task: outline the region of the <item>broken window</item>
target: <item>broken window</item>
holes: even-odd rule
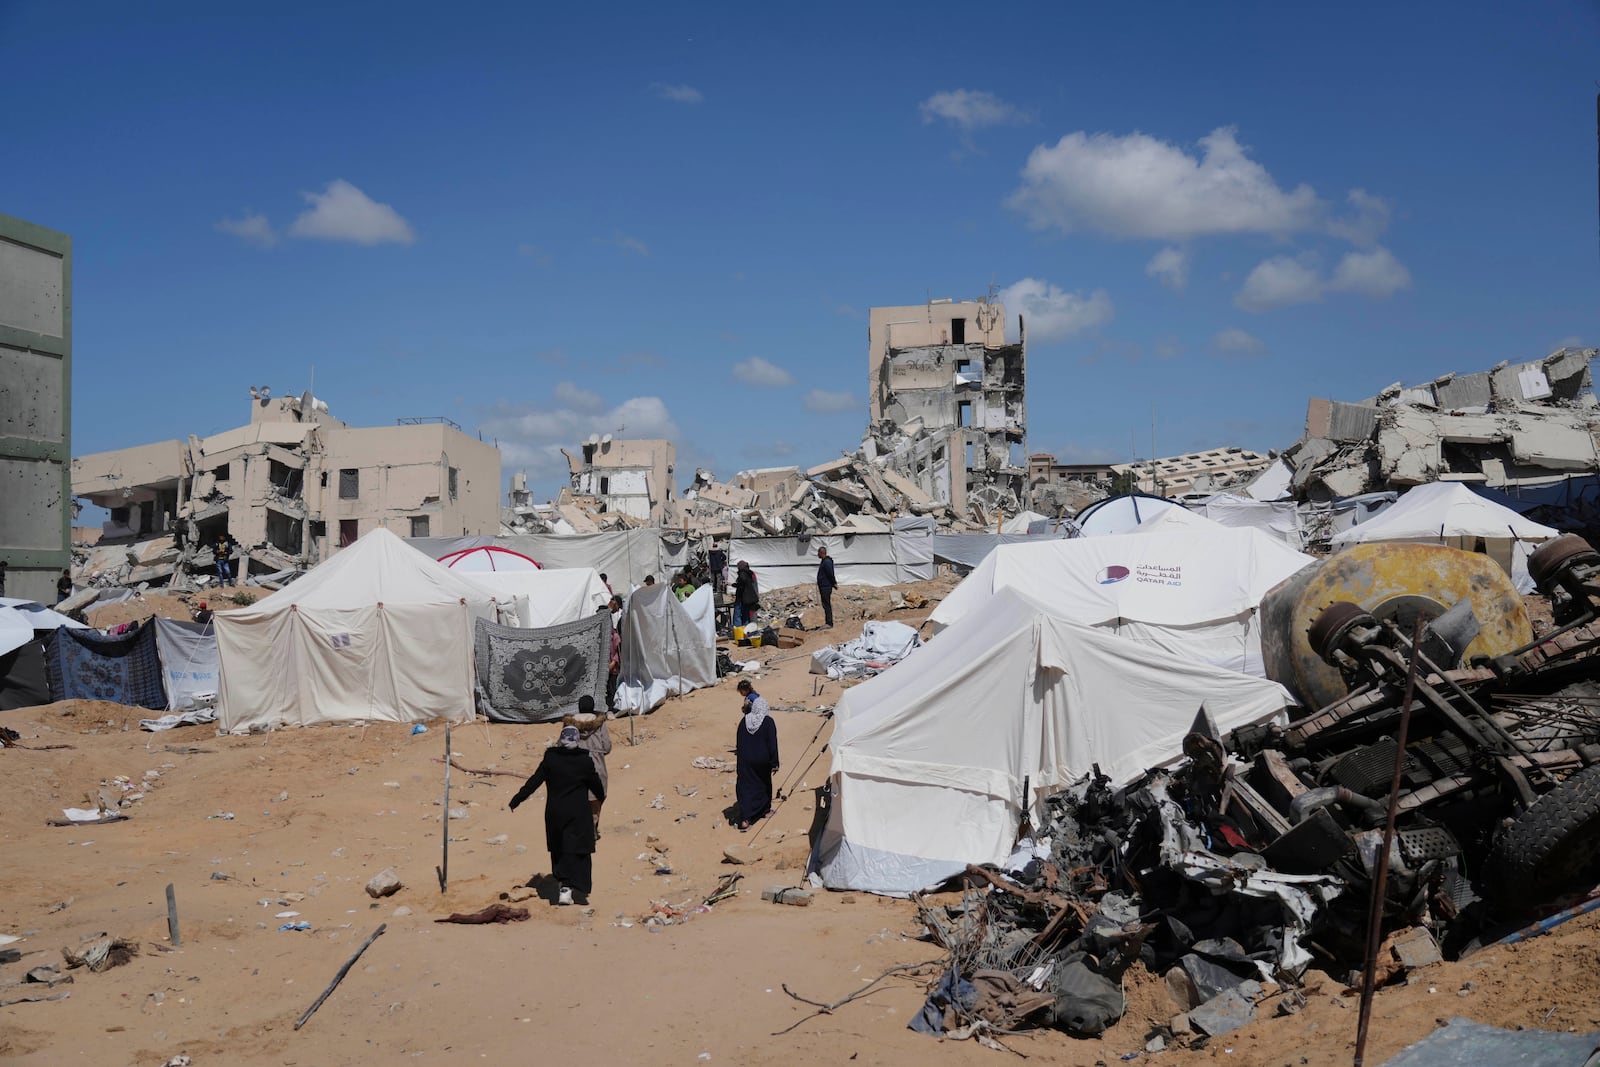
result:
[[[126,526],[128,524],[130,516],[130,508],[126,506],[121,507],[115,507],[110,509],[110,516],[113,523]]]
[[[302,525],[299,519],[268,509],[266,513],[266,539],[271,546],[286,554],[295,555],[301,553]]]
[[[316,541],[326,537],[326,522],[322,520],[312,520],[309,524],[309,536]]]
[[[965,331],[966,323],[966,318],[953,318],[951,321],[951,344],[966,344],[966,335]]]
[[[219,481],[225,481],[230,479],[230,464],[224,463],[213,469],[214,478]]]
[[[293,497],[299,497],[303,479],[303,471],[289,466],[276,460],[269,460],[269,480],[284,496]]]
[[[417,538],[430,536],[430,516],[410,516],[410,537]],[[453,468],[450,473],[454,474]]]
[[[972,425],[972,401],[959,401],[957,407],[957,426],[960,428],[966,428]]]
[[[448,470],[448,494],[451,499],[456,499],[458,492],[458,469],[451,466]]]
[[[359,499],[359,469],[353,468],[345,468],[340,470],[339,499]]]
[[[610,480],[608,476],[601,476],[599,480],[599,495],[604,496],[609,494],[609,486]]]
[[[339,525],[339,548],[347,547],[355,542],[358,538],[358,519],[341,519]]]

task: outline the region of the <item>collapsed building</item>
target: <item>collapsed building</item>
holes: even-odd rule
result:
[[[987,297],[976,301],[937,300],[916,306],[871,308],[869,316],[869,426],[861,450],[863,457],[906,478],[931,502],[949,509],[950,515],[987,525],[1000,513],[1016,514],[1026,502],[1025,325],[1019,315],[1016,342],[1007,342],[1005,308]]]
[[[72,496],[111,512],[93,549],[75,549],[74,576],[79,585],[190,584],[190,576],[211,571],[210,545],[222,536],[239,544],[238,576],[309,568],[376,527],[410,537],[495,533],[499,524],[499,451],[445,419],[401,419],[396,426],[355,428],[330,415],[327,404],[307,393],[297,397],[271,397],[270,390],[252,388],[250,424],[205,437],[194,436],[76,457],[72,462]]]
[[[1600,467],[1594,432],[1600,417],[1588,367],[1600,349],[1563,348],[1540,360],[1517,364],[1504,362],[1487,371],[1466,375],[1448,374],[1418,386],[1391,385],[1371,399],[1353,403],[1315,398],[1308,405],[1305,435],[1283,455],[1293,472],[1291,487],[1296,498],[1319,502],[1438,481],[1460,481],[1496,489],[1554,482]]]

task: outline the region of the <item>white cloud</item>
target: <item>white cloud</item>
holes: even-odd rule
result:
[[[772,388],[792,385],[794,380],[790,372],[760,357],[752,357],[734,365],[732,369],[733,376],[742,382],[753,387]]]
[[[604,410],[605,405],[604,400],[599,394],[567,381],[558,382],[553,391],[554,398],[559,405],[579,413],[593,414]]]
[[[1002,290],[998,297],[1010,315],[1023,314],[1029,340],[1046,342],[1071,336],[1109,321],[1114,313],[1113,303],[1106,292],[1098,289],[1088,295],[1065,291],[1047,281],[1027,277]]]
[[[1233,327],[1221,330],[1211,338],[1211,345],[1214,350],[1224,355],[1240,357],[1251,357],[1263,355],[1266,347],[1263,342],[1243,329]]]
[[[919,109],[925,125],[940,120],[949,121],[965,131],[991,126],[1027,123],[1030,118],[1019,109],[988,92],[961,89],[935,93],[920,104]]]
[[[603,403],[595,410],[579,410],[562,405],[563,394],[586,400],[594,394],[564,382],[555,389],[557,407],[535,408],[524,405],[499,405],[483,421],[482,430],[496,438],[507,468],[526,469],[534,480],[557,479],[564,483],[569,469],[560,448],[575,452],[589,434],[609,434],[636,439],[678,439],[681,435],[664,401],[658,397],[634,397],[606,410]]]
[[[848,411],[861,406],[861,402],[855,394],[848,392],[833,392],[821,390],[812,390],[804,397],[804,406],[809,411],[820,414],[827,414]]]
[[[1388,202],[1361,189],[1352,189],[1346,198],[1351,212],[1345,217],[1332,219],[1328,224],[1328,231],[1335,236],[1364,247],[1375,244],[1388,227],[1392,216],[1392,210]]]
[[[236,219],[223,219],[215,224],[215,229],[239,238],[245,242],[260,247],[270,247],[276,243],[277,237],[265,215],[257,213],[246,212]]]
[[[1079,131],[1065,136],[1054,146],[1040,145],[1032,151],[1022,172],[1022,185],[1007,201],[1036,228],[1071,232],[1093,229],[1117,237],[1180,240],[1204,235],[1249,233],[1283,235],[1315,228],[1326,208],[1308,184],[1284,190],[1262,165],[1250,159],[1231,127],[1222,127],[1201,139],[1198,159],[1176,145],[1137,132],[1124,136]]]
[[[1261,312],[1275,308],[1321,300],[1326,284],[1312,264],[1286,256],[1274,256],[1260,263],[1250,272],[1233,302],[1245,311]]]
[[[688,104],[698,104],[704,101],[704,94],[699,90],[686,84],[674,84],[657,82],[650,86],[651,91],[659,98],[670,102]]]
[[[1386,298],[1399,290],[1410,287],[1411,279],[1409,272],[1388,249],[1379,246],[1368,252],[1348,252],[1340,261],[1328,286],[1331,291],[1351,292],[1377,299]]]
[[[1145,272],[1169,288],[1181,292],[1186,287],[1190,257],[1189,251],[1172,245],[1158,251],[1146,265]]]
[[[349,242],[366,245],[389,243],[412,244],[416,238],[410,224],[390,205],[373,201],[362,190],[341,179],[335,179],[322,193],[308,192],[302,195],[312,206],[295,219],[288,231],[291,236]]]
[[[616,246],[624,251],[633,253],[642,257],[648,257],[651,253],[650,247],[643,241],[634,237],[619,234],[613,239]]]
[[[1244,310],[1258,313],[1276,308],[1319,301],[1328,293],[1351,293],[1375,299],[1385,298],[1411,285],[1410,273],[1388,249],[1378,246],[1367,252],[1349,252],[1341,258],[1331,277],[1323,277],[1312,257],[1275,256],[1264,261],[1253,269],[1235,298],[1235,305]]]

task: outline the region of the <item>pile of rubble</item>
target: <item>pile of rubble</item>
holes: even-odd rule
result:
[[[1487,371],[1466,375],[1448,374],[1420,386],[1391,385],[1374,397],[1354,404],[1318,398],[1309,402],[1305,436],[1282,454],[1291,469],[1294,496],[1310,500],[1329,500],[1443,480],[1467,481],[1496,488],[1554,481],[1578,472],[1593,472],[1597,455],[1595,433],[1600,417],[1588,367],[1600,349],[1562,348],[1541,360],[1519,364],[1502,363]]]

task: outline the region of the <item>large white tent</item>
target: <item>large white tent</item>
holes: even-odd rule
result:
[[[1184,660],[1078,623],[1013,589],[996,595],[892,669],[846,691],[835,710],[831,777],[834,802],[815,857],[815,866],[828,887],[901,894],[929,887],[973,864],[1005,860],[1014,843],[1023,807],[1089,773],[1096,764],[1117,783],[1181,755],[1181,744],[1202,705],[1222,731],[1282,714],[1292,699],[1274,682]]]
[[[381,529],[372,531],[288,587],[240,610],[217,613],[214,619],[220,663],[219,725],[224,731],[357,720],[413,722],[436,718],[466,721],[473,716],[472,618],[495,618],[493,594]]]
[[[1559,531],[1531,520],[1477,494],[1458,482],[1437,482],[1415,486],[1402,495],[1397,502],[1372,519],[1335,534],[1329,541],[1334,546],[1389,541],[1432,543],[1488,554],[1508,572],[1520,593],[1532,592],[1534,585],[1527,569],[1527,559],[1537,544],[1559,535]]]
[[[594,568],[570,568],[566,569],[545,569],[474,571],[464,575],[468,580],[489,590],[502,605],[514,604],[517,625],[526,628],[543,628],[577,620],[593,613],[608,602],[611,593]]]
[[[1310,563],[1313,558],[1289,548],[1258,530],[1181,524],[1174,518],[1162,516],[1159,525],[1136,533],[1001,546],[991,553],[930,615],[936,633],[972,613],[1005,589],[1023,590],[1073,622],[1102,628],[1181,657],[1264,678],[1256,613],[1263,596],[1273,586]]]

